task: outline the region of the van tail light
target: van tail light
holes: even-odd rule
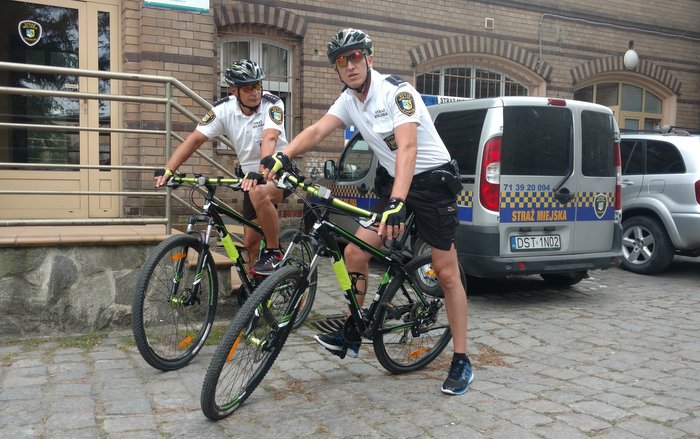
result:
[[[488,210],[496,212],[499,210],[500,193],[500,182],[501,148],[502,138],[499,136],[491,138],[487,141],[484,147],[481,166],[479,195],[481,205]]]
[[[566,106],[566,100],[562,99],[550,98],[548,100],[548,104],[552,106]]]
[[[613,146],[614,148],[614,164],[616,179],[614,208],[616,212],[616,218],[621,218],[621,183],[622,179],[621,172],[621,157],[620,142],[616,141]]]
[[[700,204],[700,180],[699,180],[695,182],[695,195],[697,203]]]

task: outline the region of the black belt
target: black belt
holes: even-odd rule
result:
[[[445,170],[443,171],[453,172],[451,164],[448,162],[438,167],[422,172],[418,174],[414,175],[411,185],[411,189],[419,190],[426,189],[431,187],[431,180],[430,178],[434,171],[438,171]]]

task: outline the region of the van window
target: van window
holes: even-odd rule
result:
[[[359,135],[351,139],[352,145],[344,153],[339,162],[338,181],[354,181],[359,180],[366,176],[369,171],[372,161],[374,155],[367,142]]]
[[[582,137],[582,172],[584,176],[599,177],[611,177],[615,175],[614,166],[614,127],[612,115],[596,111],[584,110],[581,115]]]
[[[509,106],[503,108],[504,124],[501,152],[501,175],[547,175],[562,176],[567,174],[571,166],[573,117],[569,109],[560,107],[526,106]]]
[[[435,121],[435,126],[439,135],[445,144],[452,158],[457,160],[461,175],[474,175],[476,172],[476,163],[482,129],[488,109],[480,109],[478,110],[460,111],[440,113]]]

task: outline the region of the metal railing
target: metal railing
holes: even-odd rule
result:
[[[160,136],[164,139],[165,161],[171,156],[173,139],[182,142],[184,139],[172,130],[174,111],[197,123],[200,119],[181,104],[174,95],[175,90],[207,110],[213,106],[174,77],[99,71],[38,65],[0,62],[0,71],[9,71],[50,75],[68,75],[78,77],[128,81],[140,83],[156,83],[164,87],[164,96],[134,96],[118,94],[87,93],[83,92],[0,86],[0,94],[27,96],[37,96],[143,104],[158,104],[164,106],[163,117],[163,129],[141,129],[124,127],[105,127],[22,123],[16,122],[0,122],[0,128],[73,132],[80,131],[89,132],[152,135]],[[165,217],[146,218],[142,217],[128,218],[121,211],[119,218],[23,219],[0,219],[0,225],[5,226],[34,225],[54,225],[77,224],[85,225],[124,224],[166,224],[166,233],[171,233],[172,221],[172,198],[192,209],[189,202],[173,194],[169,188],[164,191],[131,191],[123,190],[123,184],[120,180],[120,191],[102,191],[91,189],[83,191],[17,190],[0,190],[0,195],[59,195],[159,197],[165,197]],[[30,169],[34,170],[55,168],[146,171],[153,171],[161,167],[155,166],[89,164],[57,164],[0,162],[0,169]],[[229,170],[198,149],[196,154],[227,176],[234,176]],[[233,149],[230,139],[217,136],[216,140]],[[115,161],[120,162],[122,157],[117,157]]]

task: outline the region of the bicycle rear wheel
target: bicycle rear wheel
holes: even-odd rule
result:
[[[318,279],[317,269],[315,267],[309,276],[309,284],[302,297],[298,312],[294,322],[293,327],[295,329],[301,326],[310,313],[315,299],[316,290]],[[306,240],[303,240],[294,246],[288,262],[289,264],[302,266],[302,264],[309,265],[314,255],[314,250]],[[280,233],[279,238],[280,247],[285,251],[289,248],[295,235],[300,231],[296,229],[285,229]]]
[[[419,370],[428,365],[444,350],[451,338],[445,303],[442,291],[437,284],[437,278],[431,267],[431,254],[422,254],[412,259],[405,268],[409,275],[408,279],[399,274],[392,279],[385,292],[384,305],[378,316],[380,323],[373,340],[374,351],[380,364],[391,373],[402,373]],[[462,274],[462,281],[466,289],[466,280]]]
[[[264,377],[277,357],[291,330],[294,317],[299,308],[288,299],[296,291],[301,280],[301,272],[299,268],[291,265],[281,267],[263,281],[243,305],[236,315],[216,350],[206,373],[201,394],[201,407],[205,416],[213,420],[220,420],[232,414],[252,393]]]
[[[205,247],[206,259],[203,269],[198,273],[197,262],[202,250],[200,238],[188,235],[176,235],[158,245],[145,261],[138,281],[133,299],[132,316],[132,328],[135,341],[141,355],[147,363],[157,369],[165,371],[177,370],[185,366],[197,355],[209,333],[215,317],[218,295],[218,280],[215,265],[207,247]]]

